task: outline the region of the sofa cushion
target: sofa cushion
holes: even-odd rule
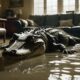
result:
[[[45,16],[43,15],[44,16],[36,15],[33,15],[29,16],[29,19],[33,20],[36,24],[40,26],[44,26],[45,24]]]
[[[72,19],[68,19],[70,20],[60,20],[60,26],[67,26],[70,27],[68,26],[72,27],[73,26]]]
[[[50,26],[55,26],[53,27],[59,26],[59,15],[46,15],[46,20],[45,25]]]
[[[73,36],[78,37],[80,38],[80,26],[73,26],[75,27],[70,27],[60,28],[62,29],[69,34]]]

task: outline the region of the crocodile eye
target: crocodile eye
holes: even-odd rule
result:
[[[32,36],[28,36],[26,40],[26,42],[33,42],[34,41],[34,37]]]

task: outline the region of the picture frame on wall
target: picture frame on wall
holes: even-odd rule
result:
[[[23,7],[24,1],[22,0],[9,0],[10,7]]]

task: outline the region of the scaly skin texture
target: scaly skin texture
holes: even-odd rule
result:
[[[28,54],[36,55],[38,54],[42,54],[46,52],[60,51],[66,53],[71,53],[75,52],[72,48],[71,50],[67,50],[66,46],[73,46],[78,43],[80,43],[80,39],[76,37],[70,35],[66,33],[62,30],[61,29],[47,28],[43,29],[45,28],[32,28],[28,29],[28,27],[24,32],[20,33],[17,34],[17,33],[14,34],[10,41],[8,45],[4,47],[3,56],[7,55],[14,56],[21,56],[25,55],[24,56]]]

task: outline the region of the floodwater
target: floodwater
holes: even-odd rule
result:
[[[0,58],[0,80],[80,80],[80,53],[71,54],[70,56],[70,54],[54,53],[46,53],[46,54],[31,58],[22,60],[19,61],[11,64],[10,64],[7,62],[12,60],[9,59],[8,61],[2,58]]]

